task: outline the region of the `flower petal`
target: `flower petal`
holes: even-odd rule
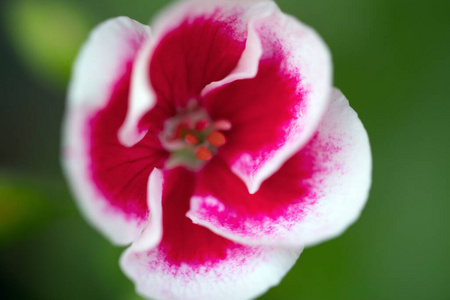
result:
[[[243,180],[250,193],[255,193],[263,181],[269,177],[280,168],[282,164],[301,148],[311,137],[328,105],[328,95],[331,88],[331,64],[330,55],[327,47],[315,31],[291,17],[284,15],[272,4],[270,13],[259,19],[253,20],[252,24],[262,46],[262,53],[259,61],[258,72],[254,78],[235,81],[218,89],[213,90],[205,96],[204,103],[212,119],[226,119],[232,123],[233,129],[227,133],[228,144],[221,149],[220,155],[229,163],[233,172]]]
[[[147,129],[139,126],[139,122],[145,113],[154,108],[157,102],[156,96],[151,86],[148,71],[148,66],[154,44],[154,39],[148,39],[144,45],[141,48],[135,59],[133,68],[128,111],[125,120],[118,133],[118,137],[121,143],[126,146],[131,147],[142,139],[147,131]]]
[[[153,107],[156,102],[165,102],[171,106],[184,107],[190,99],[199,99],[202,90],[207,85],[225,78],[237,65],[245,46],[246,34],[246,24],[238,21],[245,11],[244,7],[248,6],[256,1],[244,1],[238,4],[233,1],[194,1],[180,1],[162,13],[152,25],[153,31],[152,40],[145,45],[136,62],[132,93],[130,100],[130,109],[123,125],[119,132],[120,141],[125,145],[130,146],[139,141],[145,133],[145,127],[141,120],[147,111]]]
[[[142,44],[150,38],[150,27],[146,26],[126,17],[118,17],[106,21],[97,26],[92,32],[88,40],[83,47],[75,63],[68,95],[69,105],[81,105],[93,109],[97,109],[104,106],[110,98],[111,91],[117,80],[123,76],[124,70],[135,57]]]
[[[194,224],[184,215],[189,208],[189,199],[194,189],[195,181],[194,174],[181,168],[165,171],[163,197],[163,237],[158,247],[145,251],[137,251],[131,247],[127,249],[121,257],[120,264],[124,272],[135,282],[138,292],[143,296],[159,299],[181,299],[186,300],[193,299],[197,300],[208,299],[246,299],[253,298],[264,292],[272,286],[277,284],[285,274],[293,265],[300,254],[301,248],[291,250],[267,247],[256,247],[240,245],[216,235],[203,227]]]
[[[236,68],[226,77],[218,81],[215,81],[205,86],[201,93],[203,97],[212,90],[238,80],[254,78],[258,71],[259,61],[263,53],[262,45],[255,28],[255,22],[271,15],[274,11],[278,9],[275,3],[266,1],[250,7],[242,17],[243,21],[248,24],[247,37],[244,51],[242,53]]]
[[[133,148],[122,147],[117,138],[117,132],[125,117],[127,106],[133,60],[141,46],[149,37],[148,27],[125,17],[121,17],[104,22],[96,28],[83,48],[76,62],[68,95],[68,103],[63,132],[63,162],[66,175],[76,199],[88,219],[102,232],[116,244],[128,244],[140,234],[148,219],[148,212],[146,196],[148,176],[155,166],[162,165],[167,154],[163,150],[157,137],[149,135]],[[162,114],[153,114],[162,119]]]
[[[334,90],[331,96],[332,102],[313,139],[300,151],[284,164],[280,170],[263,183],[259,191],[253,195],[249,195],[243,183],[226,168],[225,164],[218,159],[206,166],[199,177],[199,184],[194,197],[191,200],[191,210],[187,213],[193,222],[202,225],[223,236],[245,244],[310,245],[332,238],[340,234],[357,219],[366,201],[371,181],[371,154],[367,134],[357,115],[350,107],[345,97],[338,90]]]

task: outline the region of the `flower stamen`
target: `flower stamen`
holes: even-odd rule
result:
[[[197,149],[195,154],[196,158],[202,161],[208,161],[212,158],[212,154],[210,150],[207,147],[203,146],[199,146]]]
[[[184,138],[185,142],[192,145],[196,145],[200,142],[199,141],[198,137],[191,133],[187,133]]]
[[[208,135],[207,139],[210,144],[214,146],[219,147],[225,144],[226,142],[226,138],[224,134],[218,131],[213,131]]]

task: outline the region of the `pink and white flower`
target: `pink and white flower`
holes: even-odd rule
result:
[[[303,248],[337,236],[357,219],[366,201],[371,180],[371,155],[366,131],[341,92],[331,87],[332,69],[329,51],[315,31],[279,10],[274,2],[257,0],[191,0],[176,3],[160,15],[151,28],[125,17],[108,20],[97,27],[84,46],[75,64],[69,91],[63,138],[63,164],[74,195],[88,220],[116,245],[130,245],[120,260],[121,269],[135,282],[139,294],[158,299],[246,299],[255,297],[278,283],[296,261]]]

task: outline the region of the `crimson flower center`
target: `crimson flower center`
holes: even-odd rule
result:
[[[231,123],[227,120],[212,120],[204,109],[188,104],[188,108],[180,110],[175,116],[165,121],[163,130],[160,136],[161,143],[166,150],[170,152],[170,157],[168,161],[168,167],[174,167],[182,165],[191,169],[197,169],[212,158],[217,153],[219,148],[227,143],[227,139],[225,134],[231,127]]]

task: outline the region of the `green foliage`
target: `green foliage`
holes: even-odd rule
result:
[[[72,62],[81,44],[86,38],[90,28],[85,16],[78,8],[65,1],[56,2],[52,1],[41,1],[19,0],[10,3],[4,11],[9,36],[16,48],[17,52],[24,61],[25,64],[36,77],[47,82],[51,83],[56,86],[65,86],[69,78]]]
[[[40,189],[33,187],[26,183],[1,176],[0,181],[0,245],[12,242],[26,235],[39,230],[41,226],[48,222],[55,217],[56,213],[55,208],[46,197],[46,193]]]

